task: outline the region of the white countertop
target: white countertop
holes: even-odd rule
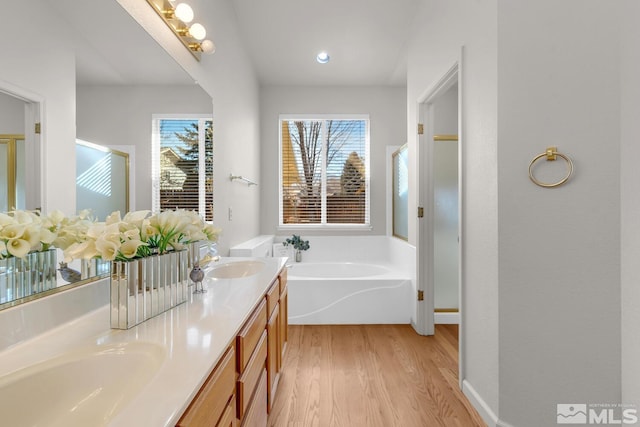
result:
[[[202,385],[260,299],[285,265],[287,258],[223,258],[216,264],[223,264],[230,261],[256,259],[264,261],[266,265],[259,273],[249,277],[232,279],[205,279],[204,286],[207,292],[202,294],[191,294],[187,302],[127,330],[109,329],[109,306],[105,306],[26,342],[22,343],[0,353],[0,376],[68,352],[92,346],[103,346],[123,343],[136,342],[160,344],[165,350],[164,361],[155,375],[105,426],[174,426]],[[33,408],[37,411],[37,402],[33,402]]]

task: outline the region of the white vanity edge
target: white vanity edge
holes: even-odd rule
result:
[[[260,273],[246,278],[230,279],[205,279],[206,294],[191,295],[193,287],[189,288],[190,296],[187,302],[128,330],[109,329],[109,306],[105,305],[31,338],[16,344],[0,352],[0,376],[78,348],[129,342],[148,342],[160,344],[166,349],[165,359],[157,374],[142,389],[107,425],[120,427],[145,425],[152,426],[174,426],[237,334],[240,328],[285,265],[287,258],[222,258],[219,263],[244,259],[265,261],[266,266]],[[99,296],[106,287],[108,292],[108,279],[105,284],[97,284],[87,286],[86,294],[90,296],[97,292]],[[71,304],[78,299],[70,293]]]

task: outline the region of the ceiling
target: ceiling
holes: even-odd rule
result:
[[[232,2],[240,33],[262,85],[406,85],[406,45],[414,13],[421,0],[259,0],[223,0]],[[193,80],[184,71],[129,15],[115,0],[45,0],[68,23],[71,30],[80,36],[76,38],[78,84],[192,84]],[[327,64],[318,64],[315,59],[317,53],[326,49],[332,60]]]
[[[414,15],[421,0],[324,0],[320,1],[304,0],[232,0],[240,30],[249,54],[253,61],[261,83],[265,85],[406,85],[406,44]],[[331,59],[328,64],[318,64],[314,58],[322,50],[327,50]]]

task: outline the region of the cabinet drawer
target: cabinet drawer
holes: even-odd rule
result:
[[[236,348],[237,354],[237,366],[239,375],[243,373],[260,338],[266,326],[267,319],[266,304],[266,300],[262,299],[259,305],[247,322],[237,337],[237,344]]]
[[[265,369],[263,370],[260,377],[258,385],[257,385],[255,394],[247,411],[246,416],[242,423],[242,427],[266,427],[268,422],[267,413],[266,385],[267,381],[266,377],[267,377]]]
[[[279,287],[279,283],[277,279],[271,286],[267,292],[266,296],[267,304],[267,315],[268,317],[272,316],[275,307],[279,300],[280,296]]]
[[[285,292],[287,285],[288,272],[287,268],[283,268],[279,276],[279,280],[280,294],[282,294]]]
[[[238,380],[237,387],[237,415],[238,419],[242,420],[257,384],[260,378],[260,374],[265,368],[267,353],[267,333],[264,329],[256,350],[250,360],[245,371]],[[266,389],[264,396],[266,402]]]
[[[236,409],[235,411],[236,401],[234,397],[229,403],[226,408],[221,418],[216,427],[237,427],[237,420],[235,416]]]
[[[212,426],[216,424],[222,415],[228,403],[234,392],[236,374],[235,369],[235,356],[234,349],[230,347],[198,393],[176,426]]]

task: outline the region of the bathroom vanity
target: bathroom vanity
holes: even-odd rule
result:
[[[287,338],[287,271],[284,266],[286,258],[224,258],[213,266],[204,282],[205,294],[190,294],[187,302],[127,330],[109,329],[109,309],[106,305],[46,332],[14,345],[0,352],[0,407],[4,421],[11,425],[30,425],[179,426],[265,426],[268,412],[275,396]],[[52,391],[43,402],[34,403],[28,394],[29,384],[35,378],[41,378]],[[240,261],[250,261],[264,264],[246,277],[229,264]],[[67,295],[65,304],[78,304],[74,292],[87,292],[80,289],[58,294],[57,299]],[[87,286],[108,287],[108,281]]]

